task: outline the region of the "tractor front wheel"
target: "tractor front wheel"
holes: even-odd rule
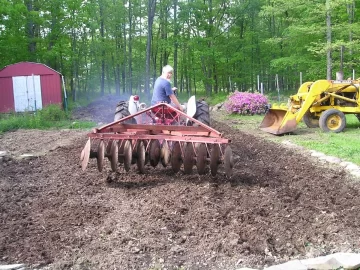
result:
[[[332,132],[337,133],[341,132],[345,129],[346,123],[346,119],[345,114],[338,110],[334,109],[330,109],[325,111],[321,114],[319,121],[320,128],[325,132]]]
[[[117,105],[115,112],[114,119],[114,121],[117,121],[130,115],[131,115],[128,108],[129,104],[129,102],[127,101],[120,101]],[[128,120],[123,123],[130,124],[137,124],[135,118],[132,118]]]
[[[192,117],[194,118],[202,123],[208,125],[206,126],[210,126],[210,120],[209,105],[204,101],[197,101],[196,104],[196,112],[194,116]],[[198,125],[194,123],[193,125]]]

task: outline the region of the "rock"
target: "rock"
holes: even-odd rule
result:
[[[360,169],[356,169],[358,170],[354,170],[350,171],[350,174],[357,177],[360,177]]]
[[[141,249],[137,247],[133,247],[135,248],[132,248],[131,252],[132,250],[132,253],[136,254],[140,253]]]
[[[348,169],[346,170],[358,170],[359,168],[359,166],[355,164],[350,164],[344,168]]]
[[[311,156],[316,157],[324,157],[325,155],[326,154],[319,152],[315,151],[311,150],[313,151],[309,151],[311,152]]]
[[[309,269],[356,269],[360,267],[360,254],[350,253],[334,253],[336,254],[331,254],[326,256],[322,256],[317,258],[313,258],[300,261],[304,265]],[[293,268],[288,268],[291,269]]]
[[[18,157],[21,159],[25,159],[30,160],[35,158],[38,156],[31,154],[23,154]]]
[[[25,265],[23,264],[13,264],[11,265],[0,265],[0,270],[15,270],[24,269]]]
[[[294,261],[290,261],[283,264],[273,266],[266,268],[263,269],[266,270],[287,270],[291,269],[292,270],[308,270],[308,267],[301,263],[301,261],[297,260],[292,260]]]
[[[346,161],[342,161],[339,165],[345,167],[350,166],[348,165],[353,165],[357,166],[357,165],[351,162]]]
[[[172,252],[174,254],[180,254],[184,252],[184,250],[181,246],[175,245],[170,248],[170,252]]]
[[[0,151],[0,157],[3,157],[7,155],[7,151]]]
[[[287,269],[296,270],[321,269],[358,269],[360,266],[360,254],[352,253],[336,253],[325,256],[322,256],[315,258],[300,260],[295,260],[284,263],[284,264],[276,265],[269,267],[263,269],[265,270],[289,270]]]
[[[302,149],[304,148],[290,141],[286,140],[285,140],[281,142],[283,143],[281,144],[283,144],[291,148]]]
[[[340,164],[341,163],[341,159],[337,157],[331,156],[327,156],[325,159],[327,162],[332,163]]]

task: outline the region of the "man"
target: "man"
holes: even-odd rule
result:
[[[169,104],[182,111],[183,111],[183,109],[177,98],[174,93],[175,92],[177,88],[173,87],[172,89],[171,86],[170,80],[173,74],[173,68],[169,65],[167,65],[163,67],[162,71],[162,75],[155,81],[153,94],[152,98],[151,103],[152,106],[158,103],[165,102]]]

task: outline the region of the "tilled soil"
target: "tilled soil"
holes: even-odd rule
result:
[[[9,152],[12,157],[0,160],[0,260],[4,263],[24,263],[39,267],[47,265],[47,269],[231,269],[242,267],[261,267],[275,264],[296,258],[305,258],[337,252],[360,252],[359,183],[349,178],[341,168],[320,165],[299,150],[286,148],[231,128],[225,124],[214,122],[214,127],[222,131],[230,139],[235,159],[234,176],[228,180],[221,169],[216,178],[210,175],[198,176],[195,168],[192,175],[174,174],[170,167],[164,168],[160,164],[156,169],[148,166],[144,175],[137,174],[135,164],[129,174],[122,169],[115,173],[111,172],[109,161],[101,173],[97,171],[96,161],[92,160],[84,173],[79,165],[79,155],[86,141],[86,131],[19,131],[7,133],[0,137],[0,148]],[[19,154],[35,152],[38,157],[30,159],[18,159]],[[86,110],[82,109],[82,116],[86,115]]]

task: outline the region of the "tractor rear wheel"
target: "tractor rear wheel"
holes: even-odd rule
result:
[[[319,117],[316,116],[309,111],[307,111],[303,117],[303,121],[309,129],[310,128],[318,128],[319,126]]]
[[[117,105],[115,112],[114,119],[114,121],[117,121],[121,119],[130,115],[131,115],[128,109],[129,105],[129,102],[127,101],[120,101]],[[123,123],[130,124],[137,124],[136,119],[134,118],[132,118],[128,120]]]
[[[338,110],[334,109],[330,109],[325,111],[321,114],[319,121],[320,128],[325,132],[331,132],[338,133],[343,131],[346,125],[346,118],[344,113]]]
[[[209,105],[204,101],[197,101],[196,104],[196,112],[194,116],[192,117],[194,118],[202,123],[208,125],[206,126],[210,126],[210,120]],[[198,125],[194,123],[193,125]]]

